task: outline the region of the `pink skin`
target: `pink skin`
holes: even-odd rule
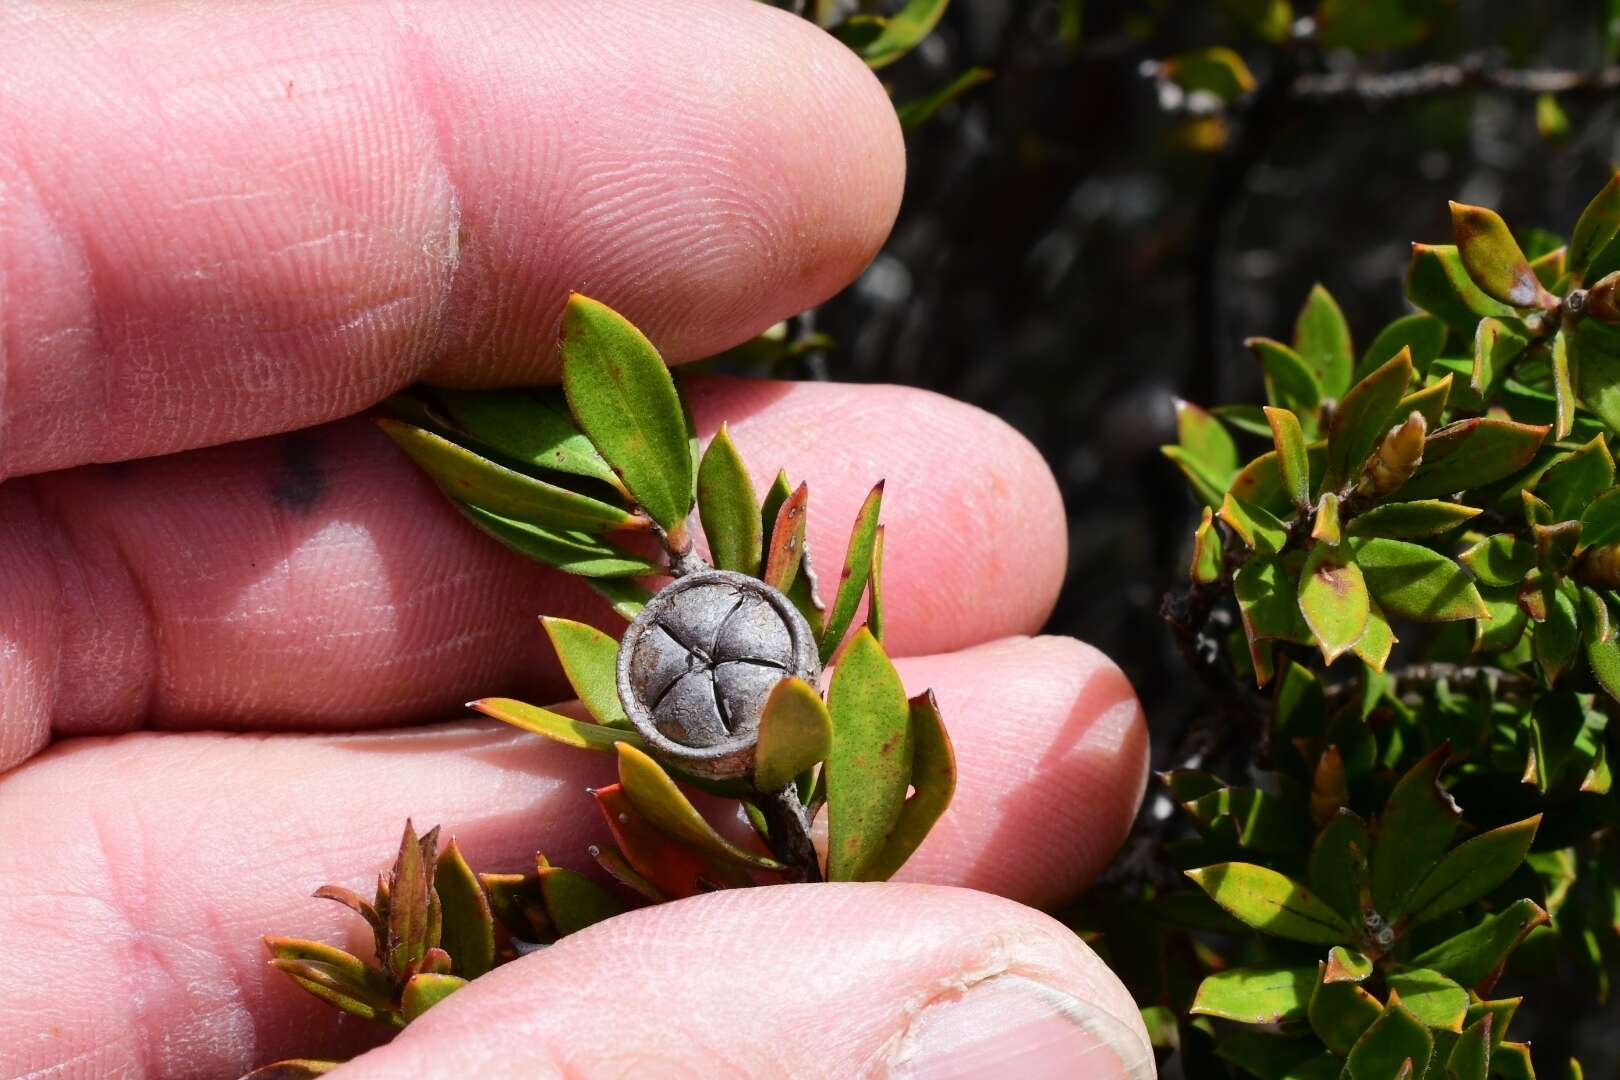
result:
[[[338,732],[457,717],[462,700],[500,692],[546,701],[566,693],[532,619],[540,610],[613,623],[580,583],[516,559],[468,529],[359,412],[417,377],[488,386],[550,378],[561,299],[575,287],[626,310],[675,361],[712,352],[834,292],[861,270],[892,224],[904,163],[893,114],[871,74],[813,28],[749,0],[459,0],[454,4],[309,2],[220,8],[166,3],[83,5],[64,0],[0,12],[0,68],[15,74],[0,102],[0,477],[0,623],[0,770],[0,951],[30,959],[30,979],[0,998],[0,1074],[219,1076],[289,1053],[345,1053],[376,1041],[265,968],[257,934],[287,931],[340,942],[356,925],[306,891],[324,880],[359,885],[384,864],[404,816],[457,833],[476,865],[518,867],[538,848],[574,866],[602,829],[581,788],[606,778],[607,761],[482,722],[342,735]],[[1065,518],[1052,477],[1031,447],[994,417],[916,390],[691,379],[688,389],[703,432],[728,419],[763,491],[778,465],[811,484],[812,546],[834,578],[850,520],[872,482],[887,477],[889,640],[910,689],[937,688],[961,756],[960,794],[897,885],[747,892],[634,916],[480,986],[480,1014],[519,1018],[540,1061],[607,1073],[656,1050],[661,1067],[701,1071],[713,1050],[622,1043],[623,1059],[601,1059],[601,1038],[547,1010],[591,975],[657,1032],[717,988],[685,977],[673,942],[707,958],[763,1030],[792,1030],[778,1061],[842,1074],[911,1051],[910,1027],[967,972],[1019,973],[1088,1001],[1137,1041],[1135,1012],[1091,954],[1044,917],[991,897],[923,890],[915,882],[970,886],[1046,907],[1074,896],[1123,837],[1145,781],[1146,733],[1132,690],[1107,658],[1069,639],[1027,638],[1049,613],[1065,567]],[[376,1075],[417,1075],[410,1061],[435,1053],[442,1072],[517,1044],[448,1012],[366,1066]],[[754,972],[747,958],[770,956],[808,972],[823,945],[841,958],[816,993]],[[859,987],[862,1028],[812,1023]],[[658,965],[626,965],[639,943]]]

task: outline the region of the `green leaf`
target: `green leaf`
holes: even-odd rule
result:
[[[541,622],[555,650],[570,684],[589,713],[601,724],[611,726],[624,725],[628,719],[617,692],[616,669],[618,641],[594,627],[558,617],[542,617]]]
[[[1369,831],[1361,818],[1348,809],[1342,808],[1318,835],[1310,851],[1307,874],[1309,884],[1320,898],[1336,910],[1350,923],[1359,922],[1364,914],[1363,899],[1368,889],[1368,858],[1373,848]]]
[[[449,974],[419,973],[408,981],[401,995],[401,1006],[407,1022],[413,1021],[439,1002],[468,983],[468,979]]]
[[[1461,1037],[1453,1046],[1445,1062],[1445,1080],[1488,1080],[1493,1017],[1486,1014],[1466,1028]]]
[[[1275,795],[1253,787],[1223,787],[1184,803],[1184,809],[1200,824],[1207,827],[1224,817],[1231,818],[1237,827],[1236,844],[1258,852],[1272,854],[1286,854],[1302,849],[1306,840],[1302,832],[1304,823],[1294,808]]]
[[[1293,21],[1293,9],[1288,0],[1223,0],[1223,6],[1233,18],[1262,40],[1274,44],[1279,44],[1289,37]]]
[[[868,603],[867,616],[867,624],[876,639],[881,643],[884,633],[883,567],[886,526],[880,524],[876,531],[868,583],[867,596]]]
[[[594,533],[637,527],[638,519],[623,509],[535,478],[485,458],[431,431],[385,418],[377,425],[454,499],[483,509],[490,513],[552,528]]]
[[[1325,984],[1346,982],[1361,983],[1371,976],[1374,970],[1373,961],[1361,952],[1349,949],[1343,946],[1334,946],[1329,952],[1329,956],[1323,968],[1321,981]]]
[[[873,562],[884,483],[880,480],[867,496],[856,517],[839,582],[820,642],[822,664],[828,663],[842,641],[853,620],[867,585]]]
[[[1474,652],[1501,652],[1513,650],[1522,638],[1524,629],[1529,620],[1519,602],[1519,586],[1513,585],[1503,588],[1481,586],[1480,590],[1491,618],[1477,620],[1475,626]]]
[[[575,293],[570,296],[562,321],[561,349],[563,386],[576,421],[646,513],[667,532],[682,526],[692,505],[694,476],[688,423],[670,373],[655,348],[629,321],[603,304]]]
[[[1533,545],[1511,534],[1500,533],[1481,540],[1460,555],[1459,560],[1484,584],[1496,587],[1517,586],[1536,563],[1536,549]]]
[[[663,903],[670,899],[660,888],[635,869],[621,848],[614,844],[590,845],[589,852],[598,865],[616,881],[653,903]]]
[[[1418,762],[1397,782],[1374,825],[1370,867],[1370,883],[1373,906],[1390,923],[1406,911],[1414,890],[1424,881],[1450,845],[1462,818],[1453,798],[1440,786],[1439,776],[1450,749],[1444,745]]]
[[[1250,863],[1228,862],[1187,871],[1187,875],[1223,908],[1244,923],[1266,934],[1317,944],[1339,944],[1353,939],[1356,935],[1349,923],[1329,906],[1298,883],[1269,868]]]
[[[1336,398],[1342,396],[1349,387],[1354,364],[1350,331],[1346,320],[1337,303],[1325,287],[1319,283],[1314,286],[1296,318],[1294,329],[1294,349],[1316,375],[1325,395]]]
[[[1324,488],[1334,489],[1359,475],[1363,465],[1393,421],[1397,405],[1405,396],[1414,372],[1410,352],[1403,348],[1398,354],[1355,385],[1343,398],[1334,412],[1328,431],[1328,466]]]
[[[1521,320],[1491,317],[1480,320],[1474,337],[1474,359],[1470,387],[1485,402],[1493,401],[1505,382],[1512,368],[1530,345],[1529,334]]]
[[[426,837],[418,838],[409,819],[405,827],[398,856],[388,877],[387,934],[386,964],[396,979],[405,977],[423,958],[428,949],[437,945],[432,929],[432,871],[438,829],[433,829]]]
[[[824,766],[827,795],[828,831],[827,874],[831,881],[863,880],[866,868],[882,851],[899,820],[913,769],[914,747],[910,707],[898,673],[875,638],[864,627],[856,631],[842,655],[830,682],[827,702],[832,721],[831,747]]]
[[[1387,503],[1357,514],[1345,528],[1349,536],[1377,536],[1396,539],[1421,539],[1449,532],[1477,516],[1481,511],[1477,508],[1440,500],[1418,500],[1409,502]]]
[[[1432,1055],[1434,1039],[1425,1025],[1401,1004],[1391,1004],[1361,1037],[1347,1055],[1344,1075],[1350,1080],[1390,1080],[1402,1075],[1417,1080]],[[1403,1073],[1403,1063],[1409,1064]]]
[[[1210,413],[1236,429],[1268,439],[1270,438],[1270,427],[1259,404],[1241,402],[1217,406],[1210,409]]]
[[[1566,338],[1566,346],[1572,353],[1571,360],[1576,372],[1575,380],[1581,402],[1588,410],[1597,416],[1610,431],[1620,431],[1620,328],[1606,326],[1592,319],[1583,319],[1576,323],[1572,339],[1567,330],[1560,331],[1559,338]]]
[[[1561,440],[1567,438],[1574,428],[1577,404],[1574,386],[1573,361],[1568,334],[1561,331],[1554,336],[1551,349],[1551,361],[1555,406],[1555,438]]]
[[[1543,589],[1546,616],[1534,626],[1532,633],[1533,654],[1546,684],[1551,687],[1571,668],[1580,645],[1579,614],[1573,583],[1561,581],[1554,587]]]
[[[1370,601],[1367,627],[1361,638],[1353,647],[1352,652],[1376,672],[1382,673],[1389,656],[1397,639],[1384,613],[1375,601]]]
[[[1382,608],[1394,616],[1420,622],[1440,622],[1482,617],[1489,614],[1476,587],[1459,565],[1431,549],[1404,541],[1381,538],[1360,538],[1347,541],[1364,575],[1367,588]]]
[[[1293,577],[1279,558],[1255,557],[1243,565],[1234,577],[1234,591],[1238,601],[1245,629],[1251,641],[1273,639],[1310,643],[1310,632],[1299,609],[1297,587]]]
[[[453,837],[438,856],[433,884],[440,898],[442,914],[441,947],[452,956],[455,973],[466,979],[475,979],[493,968],[495,959],[494,924],[491,908],[483,887],[463,856]]]
[[[651,597],[649,590],[633,580],[621,578],[585,578],[585,583],[607,602],[613,612],[628,622],[637,616]]]
[[[662,766],[645,752],[622,741],[617,747],[619,780],[628,799],[654,827],[706,855],[738,865],[772,870],[781,869],[782,864],[768,856],[739,847],[718,833],[691,803]]]
[[[457,504],[457,509],[483,532],[522,555],[565,572],[591,578],[610,578],[654,575],[663,571],[660,566],[630,554],[586,533],[550,529],[506,518],[475,506]]]
[[[1620,642],[1613,639],[1604,641],[1588,634],[1585,640],[1586,656],[1590,670],[1599,686],[1612,698],[1620,701]]]
[[[1545,911],[1531,900],[1521,899],[1496,914],[1488,916],[1474,928],[1453,936],[1413,958],[1411,965],[1432,969],[1481,994],[1486,993],[1496,980],[1512,951],[1532,929],[1549,921]]]
[[[1275,514],[1289,514],[1297,511],[1283,485],[1276,452],[1272,449],[1247,463],[1233,479],[1229,487],[1230,493],[1251,504],[1263,507]],[[1311,472],[1317,476],[1325,465],[1326,449],[1324,441],[1307,448]],[[1222,501],[1222,494],[1217,494],[1212,506],[1218,509]]]
[[[322,943],[301,939],[265,935],[262,940],[271,956],[272,965],[294,977],[302,986],[305,979],[311,980],[328,989],[341,993],[371,1007],[379,1015],[392,1010],[392,987],[384,974],[347,951]],[[325,995],[316,994],[326,1000],[332,1000]]]
[[[1159,448],[1161,453],[1176,465],[1188,482],[1197,498],[1206,505],[1216,509],[1220,506],[1226,485],[1210,476],[1181,446],[1166,445]]]
[[[1325,663],[1331,663],[1360,641],[1368,623],[1370,599],[1362,571],[1343,546],[1319,542],[1310,551],[1300,581],[1298,592],[1300,612],[1317,641]]]
[[[1287,541],[1288,529],[1286,524],[1264,509],[1245,502],[1235,496],[1227,494],[1220,508],[1220,517],[1248,547],[1263,556],[1274,556],[1281,552]]]
[[[902,9],[881,22],[881,29],[874,37],[858,44],[844,38],[871,68],[881,68],[899,59],[914,48],[931,33],[944,14],[949,0],[909,0]]]
[[[1585,279],[1585,274],[1594,257],[1604,250],[1620,233],[1620,173],[1616,173],[1585,208],[1574,226],[1568,246],[1568,270],[1577,284]]]
[[[1276,449],[1278,466],[1284,490],[1295,507],[1303,512],[1310,507],[1310,470],[1306,444],[1297,417],[1288,410],[1267,407],[1265,412],[1272,429]]]
[[[624,742],[640,747],[645,745],[640,735],[630,728],[602,726],[562,715],[546,709],[508,698],[489,698],[472,701],[468,707],[486,715],[568,746],[582,749],[602,751],[612,750],[617,743]]]
[[[1414,411],[1422,416],[1425,422],[1425,431],[1438,428],[1449,402],[1454,376],[1449,373],[1433,381],[1423,388],[1408,395],[1399,402],[1394,414],[1398,417],[1409,417]]]
[[[799,775],[826,758],[831,741],[831,721],[826,707],[815,689],[798,677],[789,677],[778,682],[771,692],[761,713],[755,755],[755,784],[760,790],[768,792],[778,791],[794,781]]]
[[[910,785],[913,792],[905,801],[895,825],[883,847],[862,870],[864,880],[886,880],[899,870],[920,845],[949,804],[955,792],[957,772],[954,750],[931,690],[909,700],[910,726],[914,750]]]
[[[1493,1075],[1504,1080],[1534,1080],[1535,1074],[1529,1044],[1516,1042],[1504,1042],[1493,1051],[1492,1060]]]
[[[1327,982],[1324,974],[1315,980],[1308,1011],[1311,1029],[1329,1050],[1339,1055],[1347,1054],[1382,1014],[1382,1006],[1368,991],[1351,981]]]
[[[1388,975],[1386,982],[1391,991],[1399,994],[1401,1004],[1428,1027],[1461,1034],[1469,1001],[1466,990],[1455,982],[1441,973],[1422,968],[1415,968]]]
[[[1256,80],[1241,57],[1230,48],[1215,46],[1184,51],[1159,63],[1158,76],[1187,91],[1209,93],[1224,103],[1231,103],[1254,89]]]
[[[1175,399],[1175,406],[1179,446],[1213,479],[1224,488],[1239,469],[1242,460],[1234,440],[1220,420],[1205,410],[1180,399]]]
[[[1449,245],[1430,245],[1414,243],[1406,281],[1406,294],[1415,305],[1446,323],[1454,332],[1471,337],[1480,318],[1488,316],[1516,316],[1514,309],[1487,296],[1469,277],[1456,247]]]
[[[703,455],[697,476],[697,503],[712,562],[717,568],[757,577],[761,571],[763,525],[747,468],[729,435],[727,426],[723,423]]]
[[[964,71],[944,86],[920,98],[898,106],[896,110],[903,130],[907,132],[913,131],[927,122],[942,108],[954,101],[970,90],[990,80],[994,75],[989,69],[975,66]]]
[[[1435,431],[1426,440],[1422,464],[1401,489],[1401,497],[1406,500],[1438,497],[1483,486],[1512,475],[1529,464],[1549,433],[1549,426],[1523,424],[1487,417],[1462,420]]]
[[[1413,368],[1420,375],[1427,375],[1430,366],[1443,350],[1447,334],[1446,325],[1434,316],[1422,313],[1415,313],[1398,318],[1383,328],[1362,356],[1354,377],[1355,381],[1359,382],[1393,358],[1404,349],[1408,350]]]
[[[592,478],[620,488],[619,478],[574,423],[560,390],[532,391],[503,389],[499,390],[434,390],[434,397],[457,426],[473,438],[508,457],[532,466]]]
[[[1589,548],[1603,547],[1620,539],[1620,486],[1608,490],[1597,496],[1581,513],[1582,531],[1581,536],[1583,545]]]
[[[540,886],[547,912],[558,936],[566,936],[624,912],[626,908],[619,900],[600,885],[579,873],[549,864],[541,857],[538,867]]]
[[[1189,1012],[1249,1024],[1279,1023],[1301,1019],[1305,1016],[1317,975],[1315,967],[1272,967],[1268,968],[1242,968],[1220,971],[1206,977],[1199,986]]]
[[[1464,267],[1481,290],[1494,299],[1518,308],[1526,308],[1539,305],[1545,292],[1525,256],[1504,220],[1495,212],[1487,208],[1454,202],[1450,203],[1454,238]]]
[[[1552,508],[1554,521],[1561,522],[1580,519],[1596,497],[1613,485],[1615,476],[1614,460],[1602,435],[1598,435],[1577,450],[1560,456],[1535,485],[1535,493]]]
[[[1340,47],[1360,51],[1379,51],[1407,46],[1423,39],[1449,6],[1446,0],[1322,0],[1315,9],[1317,28],[1314,41],[1324,47]]]
[[[1211,584],[1220,579],[1224,563],[1220,536],[1213,523],[1213,513],[1207,506],[1202,509],[1201,521],[1194,534],[1192,555],[1189,567],[1189,579],[1195,584]]]

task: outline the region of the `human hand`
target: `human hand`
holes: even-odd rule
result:
[[[644,327],[672,361],[712,354],[849,282],[882,242],[898,204],[904,162],[891,108],[864,67],[810,26],[747,0],[291,4],[231,10],[175,4],[88,6],[63,1],[0,14],[0,321],[0,525],[0,769],[0,883],[0,940],[18,973],[0,999],[0,1074],[223,1076],[290,1054],[349,1054],[378,1034],[334,1015],[266,966],[257,936],[273,929],[333,940],[353,927],[307,891],[386,858],[405,816],[446,826],[478,867],[517,866],[538,847],[565,864],[603,837],[585,786],[609,780],[599,761],[483,721],[354,733],[455,716],[466,698],[503,692],[542,702],[565,687],[533,616],[613,619],[581,583],[513,557],[470,530],[359,412],[413,379],[490,386],[552,378],[557,317],[570,288],[586,289]],[[1028,637],[1048,615],[1065,566],[1065,519],[1049,470],[1013,431],[974,408],[900,388],[692,379],[685,388],[705,435],[725,418],[758,479],[783,466],[813,486],[812,544],[833,552],[872,480],[887,476],[889,646],[911,690],[934,686],[951,725],[962,769],[955,804],[894,885],[780,887],[706,896],[611,920],[480,980],[351,1069],[376,1075],[861,1073],[897,1062],[1039,1075],[1021,1052],[1065,1075],[1109,1075],[1108,1054],[1144,1076],[1153,1068],[1133,1004],[1105,968],[1058,923],[1012,902],[1060,904],[1097,873],[1124,834],[1142,792],[1147,744],[1138,705],[1117,668],[1077,641]]]

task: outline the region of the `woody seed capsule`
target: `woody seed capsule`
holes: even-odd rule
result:
[[[702,571],[678,578],[650,600],[623,635],[617,658],[617,690],[629,719],[658,754],[694,773],[713,778],[739,777],[750,772],[760,717],[769,694],[782,679],[795,675],[815,686],[820,676],[819,656],[809,624],[785,596],[756,579],[728,571]]]

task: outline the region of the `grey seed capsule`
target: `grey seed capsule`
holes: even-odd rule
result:
[[[817,649],[809,624],[785,596],[754,578],[728,571],[703,571],[680,577],[652,598],[622,636],[617,659],[617,688],[622,704],[636,729],[658,753],[692,772],[717,779],[744,775],[750,771],[760,716],[770,692],[784,678],[795,675],[815,686],[821,673]]]

